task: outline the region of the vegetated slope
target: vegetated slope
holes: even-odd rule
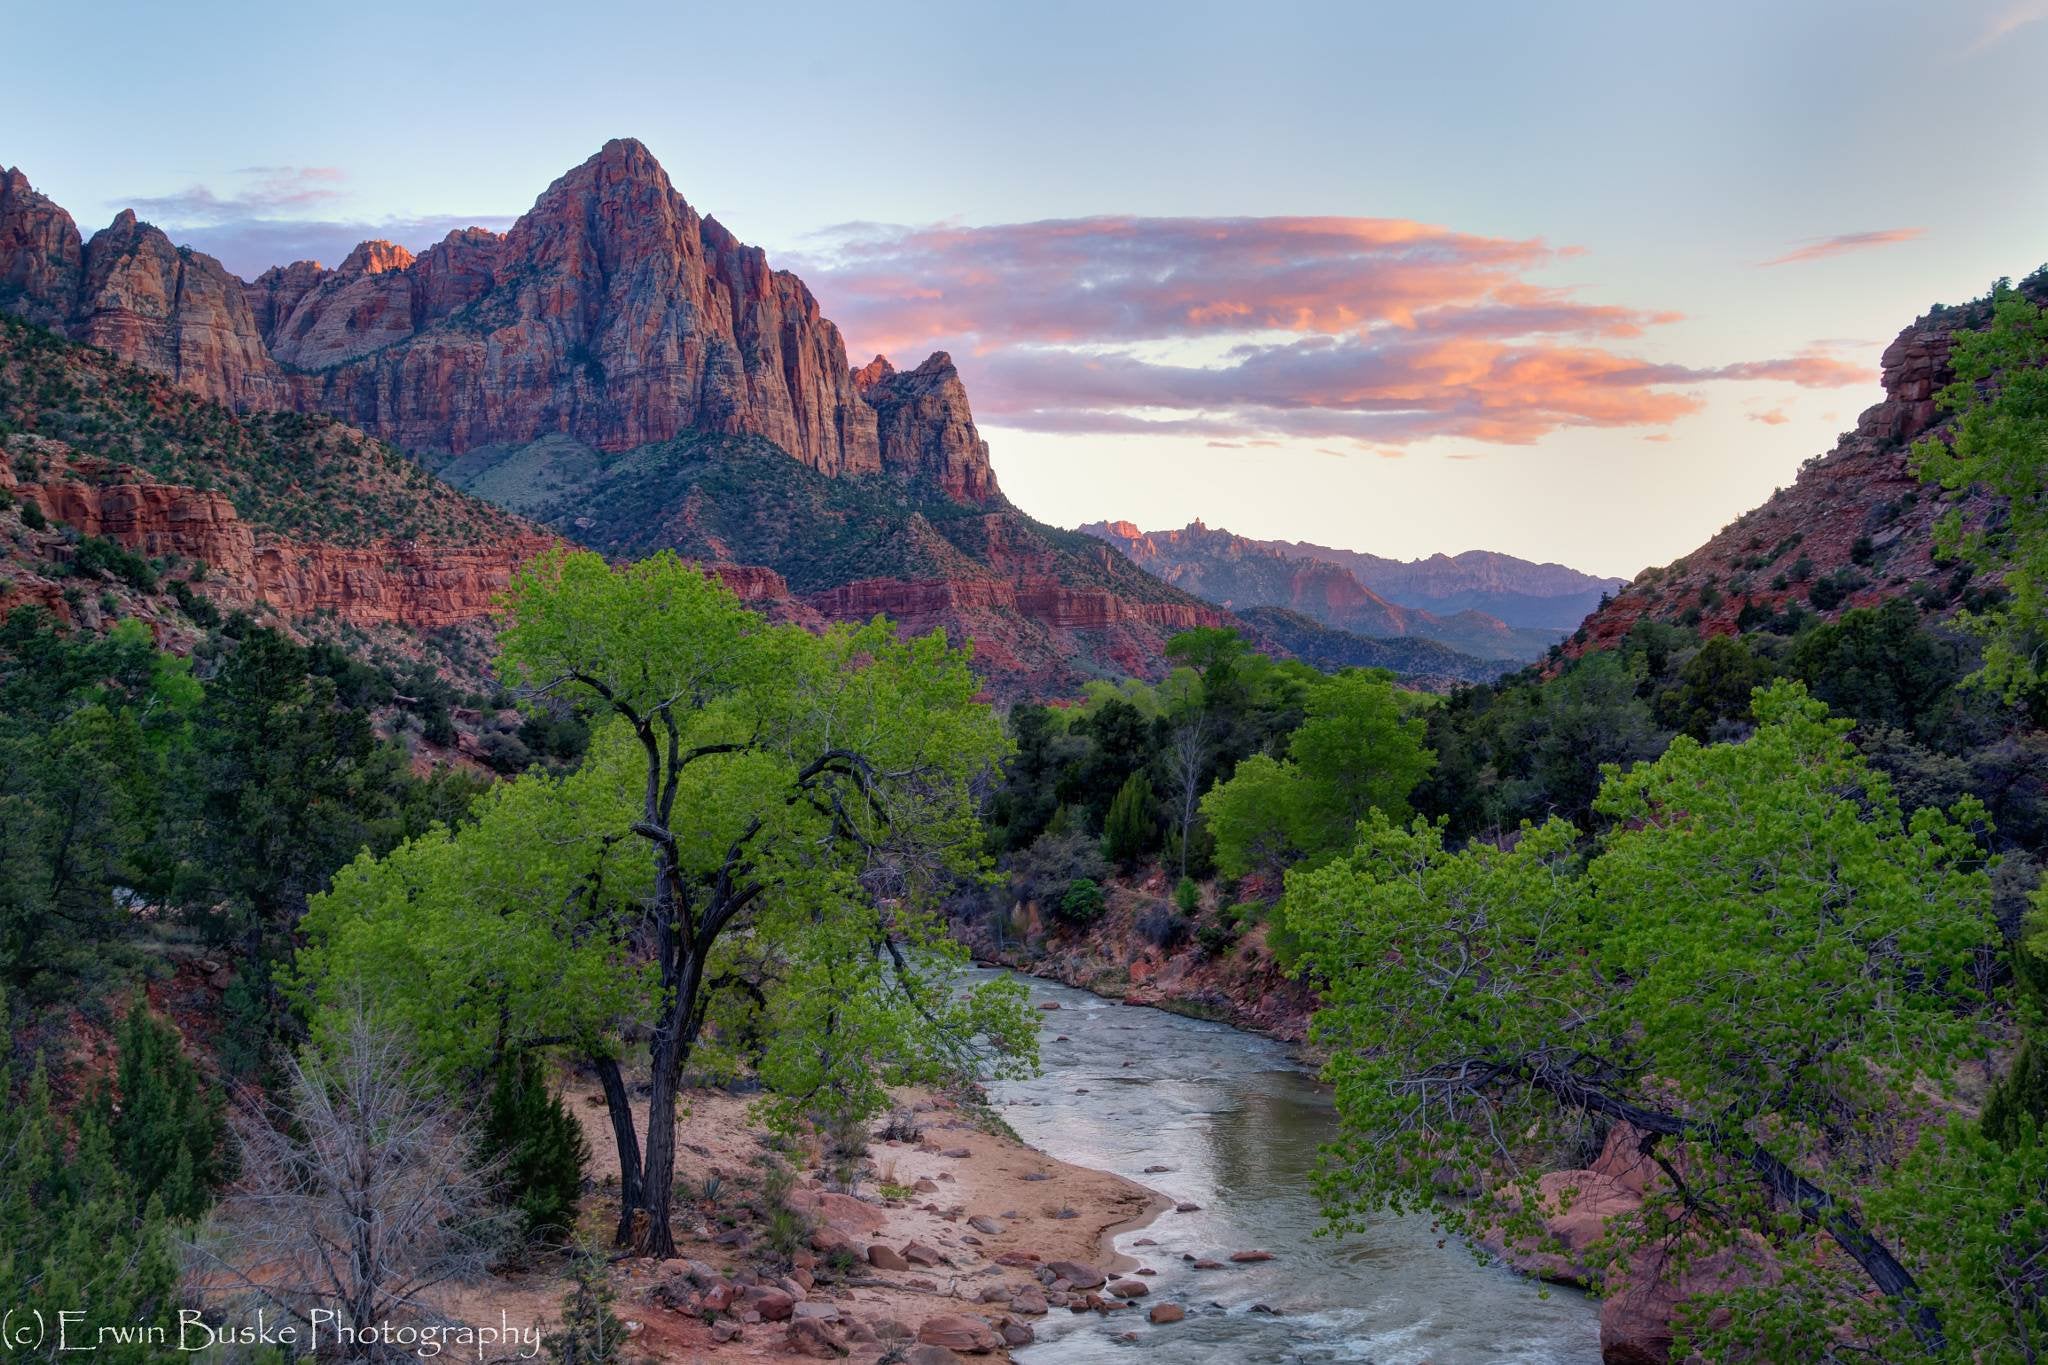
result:
[[[1079,529],[1114,546],[1135,563],[1179,587],[1234,611],[1269,605],[1299,612],[1334,628],[1370,638],[1415,637],[1438,640],[1481,658],[1526,661],[1539,657],[1559,637],[1560,631],[1517,628],[1473,610],[1446,616],[1399,605],[1362,583],[1349,569],[1328,560],[1289,556],[1263,543],[1196,521],[1176,531],[1144,532],[1130,522],[1094,522]]]
[[[529,522],[447,486],[384,443],[329,419],[285,413],[239,414],[104,353],[11,318],[0,320],[0,611],[36,602],[71,624],[97,630],[126,615],[148,622],[165,648],[186,648],[227,611],[242,611],[303,635],[375,632],[389,650],[410,657],[432,654],[468,679],[482,678],[487,652],[464,632],[487,619],[513,568],[555,540]]]
[[[1271,540],[1257,542],[1290,558],[1327,561],[1345,567],[1366,587],[1394,602],[1440,614],[1475,611],[1497,618],[1514,627],[1569,631],[1627,580],[1595,576],[1555,562],[1537,563],[1499,552],[1478,550],[1401,561],[1358,551],[1297,541]]]
[[[913,631],[944,627],[955,639],[973,639],[979,667],[1002,695],[1060,695],[1092,678],[1158,674],[1165,639],[1192,626],[1228,624],[1227,614],[1146,574],[1092,539],[1043,525],[1018,511],[997,493],[984,503],[961,502],[923,480],[823,475],[760,437],[698,432],[618,454],[596,451],[566,438],[472,452],[437,465],[444,478],[527,513],[609,556],[637,557],[668,548],[701,561],[770,569],[780,582],[755,585],[757,603],[784,592],[825,620],[867,620],[879,611]]]
[[[1881,379],[1885,394],[1830,451],[1805,463],[1794,482],[1723,529],[1701,547],[1668,565],[1646,569],[1589,618],[1565,645],[1574,654],[1613,643],[1644,618],[1682,623],[1710,634],[1731,634],[1811,612],[1831,619],[1846,609],[1909,593],[1928,611],[1943,612],[1994,585],[1972,584],[1968,570],[1935,558],[1932,526],[1952,507],[1960,505],[1967,524],[1979,525],[1996,513],[1994,498],[1977,488],[1950,495],[1922,484],[1908,465],[1911,444],[1946,425],[1933,396],[1954,378],[1947,364],[1952,334],[1987,324],[1990,304],[1982,299],[1959,307],[1937,307],[1905,329],[1883,353]],[[2019,286],[2034,302],[2048,301],[2048,277],[2038,272]]]
[[[1492,680],[1515,667],[1508,661],[1482,659],[1463,653],[1440,641],[1418,638],[1371,639],[1329,627],[1304,614],[1279,607],[1253,607],[1236,614],[1259,637],[1320,670],[1333,671],[1348,667],[1384,668],[1395,673],[1411,686],[1434,691],[1448,691],[1462,684]]]

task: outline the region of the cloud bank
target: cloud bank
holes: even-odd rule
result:
[[[1400,219],[1275,217],[1187,218],[1102,217],[977,227],[849,224],[822,235],[793,262],[861,355],[874,348],[914,361],[927,349],[948,348],[963,360],[979,413],[994,425],[1073,434],[1175,434],[1240,445],[1257,440],[1334,441],[1383,453],[1442,436],[1503,445],[1528,444],[1563,428],[1665,426],[1704,406],[1696,386],[1725,381],[1774,381],[1815,388],[1866,382],[1867,372],[1820,351],[1698,368],[1645,360],[1633,347],[1677,314],[1588,300],[1530,277],[1574,254],[1534,239],[1491,238]]]

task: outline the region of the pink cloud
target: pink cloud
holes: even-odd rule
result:
[[[1790,418],[1781,407],[1747,414],[1749,420],[1768,425],[1779,425],[1789,422]]]
[[[1175,435],[1226,445],[1278,440],[1334,443],[1382,453],[1442,436],[1490,444],[1526,444],[1568,428],[1663,426],[1704,406],[1694,386],[1721,381],[1779,381],[1814,387],[1866,381],[1865,372],[1820,353],[1703,367],[1655,363],[1620,349],[1680,315],[1589,299],[1530,277],[1570,253],[1537,240],[1478,236],[1397,218],[1095,218],[978,227],[846,225],[794,262],[857,352],[950,350],[961,362],[979,413],[991,424],[1055,433]]]
[[[1926,229],[1914,227],[1847,233],[1811,240],[1778,257],[1758,263],[1765,267],[1819,260],[1853,252],[1906,242],[1922,237]]]

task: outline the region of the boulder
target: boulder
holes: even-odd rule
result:
[[[951,1351],[974,1354],[985,1353],[999,1349],[1003,1344],[1002,1338],[985,1320],[960,1314],[942,1314],[925,1320],[918,1330],[918,1341],[922,1344],[943,1347]]]
[[[1046,1264],[1056,1279],[1066,1280],[1073,1288],[1087,1290],[1100,1288],[1106,1283],[1107,1277],[1102,1271],[1087,1263],[1068,1260],[1055,1260]]]
[[[1149,1295],[1149,1286],[1143,1281],[1132,1277],[1111,1282],[1108,1286],[1109,1293],[1121,1299],[1130,1299]]]
[[[905,1271],[909,1269],[909,1262],[895,1250],[883,1244],[874,1244],[867,1249],[867,1258],[870,1265],[876,1269],[890,1271]]]
[[[1163,1303],[1152,1306],[1147,1317],[1151,1322],[1160,1325],[1182,1321],[1185,1316],[1184,1310],[1180,1305],[1169,1303]]]

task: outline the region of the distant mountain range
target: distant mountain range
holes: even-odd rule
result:
[[[1535,564],[1502,554],[1478,552],[1406,562],[1298,542],[1252,540],[1196,521],[1178,530],[1147,532],[1128,522],[1097,522],[1078,529],[1113,545],[1134,562],[1169,583],[1239,614],[1265,606],[1295,612],[1330,628],[1377,640],[1415,638],[1437,641],[1485,661],[1533,661],[1566,634],[1619,580],[1602,579],[1555,564]]]

